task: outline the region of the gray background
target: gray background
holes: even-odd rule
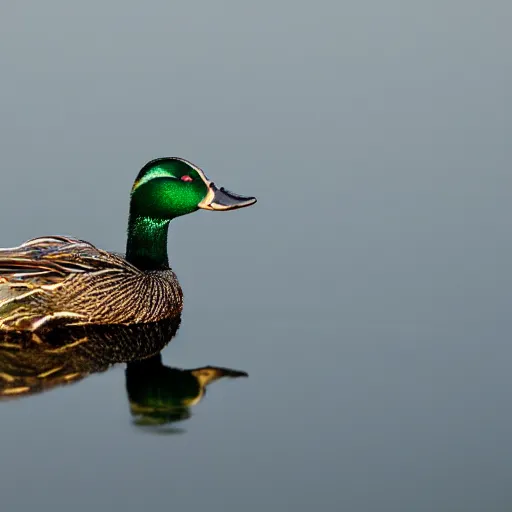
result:
[[[165,363],[183,367],[217,364],[249,371],[249,380],[216,383],[179,436],[160,436],[138,430],[130,421],[122,366],[65,389],[0,405],[1,501],[4,510],[139,510],[144,506],[208,510],[509,511],[512,499],[512,412],[510,404],[511,260],[511,46],[509,1],[290,1],[88,2],[4,0],[0,16],[1,87],[0,102],[1,173],[0,230],[2,247],[44,234],[71,234],[111,250],[124,251],[129,189],[140,166],[157,155],[180,155],[202,167],[221,186],[260,198],[256,207],[227,214],[200,212],[172,224],[169,253],[187,296],[180,336],[164,351]]]

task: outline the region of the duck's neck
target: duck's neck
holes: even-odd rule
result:
[[[126,253],[126,258],[128,262],[143,270],[157,270],[169,268],[169,264],[167,250],[167,240],[169,219],[154,219],[149,217],[134,215],[130,215],[128,226],[128,233]]]

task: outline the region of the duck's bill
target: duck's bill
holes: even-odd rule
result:
[[[229,378],[233,378],[248,377],[248,373],[232,369],[220,367],[215,367],[209,366],[192,370],[191,373],[201,384],[206,385],[212,382],[226,377]]]
[[[229,191],[221,187],[219,190],[214,183],[209,183],[209,191],[206,197],[198,206],[202,209],[222,211],[236,209],[246,207],[252,205],[257,201],[255,197],[242,196]]]

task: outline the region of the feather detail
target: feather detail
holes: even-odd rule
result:
[[[93,324],[126,324],[157,321],[174,315],[182,310],[182,292],[174,272],[170,269],[159,271],[141,271],[127,261],[122,256],[98,249],[93,245],[78,239],[63,237],[44,237],[30,240],[16,248],[0,249],[0,330],[35,330],[52,321],[64,320],[68,323]]]

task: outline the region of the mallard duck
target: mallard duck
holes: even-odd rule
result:
[[[32,239],[15,248],[0,249],[0,330],[34,331],[57,322],[76,325],[95,324],[131,324],[153,322],[174,316],[182,310],[183,294],[175,274],[169,265],[167,250],[167,237],[169,222],[173,219],[200,209],[222,211],[245,207],[256,203],[255,197],[244,197],[215,186],[200,168],[183,158],[167,157],[150,161],[140,171],[132,187],[131,194],[126,253],[125,257],[99,249],[87,242],[73,238],[57,236]]]

